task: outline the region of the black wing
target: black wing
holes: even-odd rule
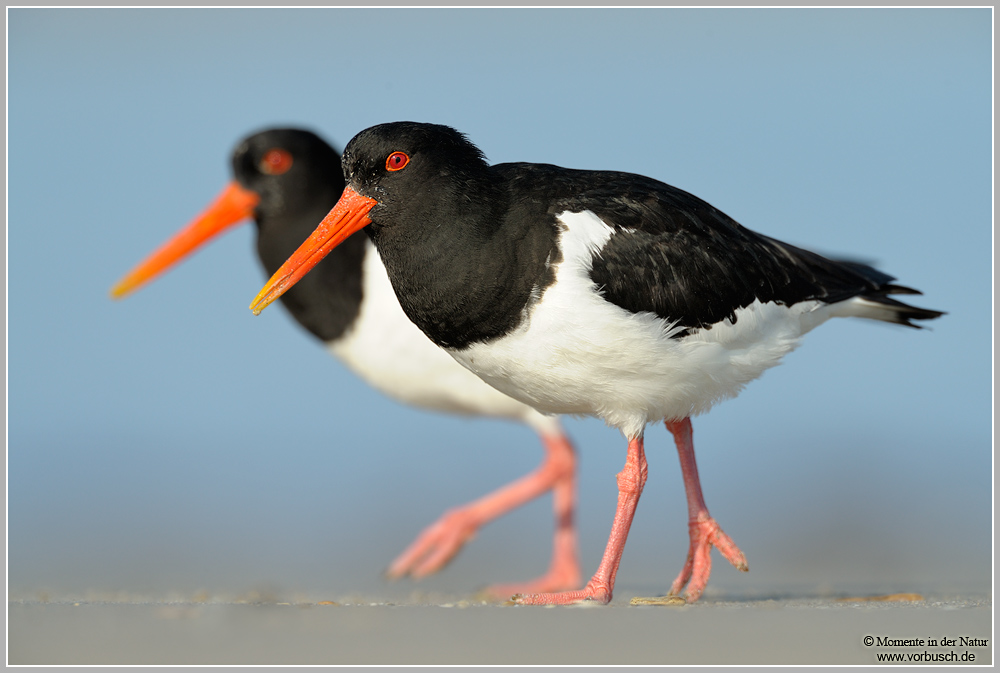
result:
[[[858,295],[891,308],[885,319],[915,327],[909,320],[937,318],[942,313],[908,306],[887,296],[891,294],[920,294],[915,290],[891,283],[895,278],[859,262],[835,261],[751,231],[706,202],[682,190],[643,176],[614,172],[576,171],[548,167],[548,178],[538,175],[542,182],[553,181],[559,197],[551,213],[589,210],[617,231],[595,259],[591,275],[606,299],[628,310],[653,312],[686,328],[676,336],[726,320],[736,321],[735,311],[758,300],[789,305],[808,300],[835,303]]]

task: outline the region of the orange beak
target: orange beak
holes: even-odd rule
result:
[[[253,216],[253,211],[260,199],[259,195],[232,182],[224,190],[204,212],[136,267],[112,288],[111,296],[116,299],[120,298],[156,277],[203,244],[234,225]]]
[[[251,310],[257,315],[294,285],[337,246],[356,232],[371,223],[368,213],[377,204],[376,200],[360,195],[348,186],[334,207],[305,242],[298,248],[270,279],[250,305]]]

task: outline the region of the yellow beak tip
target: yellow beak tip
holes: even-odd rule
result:
[[[123,298],[127,294],[129,293],[130,288],[122,283],[119,283],[111,288],[109,292],[110,298],[116,300]]]
[[[259,316],[260,314],[272,301],[265,298],[260,295],[258,295],[251,303],[249,308],[255,316]]]

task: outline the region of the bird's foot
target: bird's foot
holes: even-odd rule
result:
[[[511,603],[522,605],[569,605],[589,601],[601,604],[608,604],[612,598],[612,591],[610,587],[603,583],[596,582],[592,579],[585,588],[581,590],[557,592],[552,593],[516,594],[510,598]]]
[[[448,564],[461,549],[463,545],[474,537],[480,525],[468,512],[465,508],[457,508],[447,512],[439,519],[421,532],[405,551],[392,562],[385,574],[391,579],[397,579],[408,575],[414,578],[420,578],[438,571]]]
[[[506,600],[511,596],[517,594],[526,595],[569,591],[578,587],[581,582],[579,566],[575,558],[561,560],[553,559],[553,564],[546,574],[533,580],[518,583],[500,584],[489,586],[481,592],[489,598]]]
[[[689,522],[690,545],[687,559],[684,568],[672,584],[669,595],[678,596],[687,585],[686,602],[692,603],[698,600],[704,590],[711,572],[711,549],[714,545],[724,557],[739,571],[748,572],[748,567],[745,556],[728,535],[724,533],[714,519],[708,516]]]

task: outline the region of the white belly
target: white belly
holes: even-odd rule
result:
[[[651,313],[634,314],[602,299],[589,275],[593,253],[602,249],[614,232],[592,213],[564,213],[558,218],[566,227],[559,240],[563,256],[554,280],[515,332],[499,339],[451,352],[453,357],[495,387],[540,410],[551,413],[595,415],[630,437],[639,436],[647,422],[669,419],[676,420],[706,411],[718,401],[735,396],[745,384],[756,378],[796,347],[802,334],[829,317],[831,308],[813,300],[790,307],[757,302],[737,312],[736,324],[726,322],[679,339],[669,338],[673,325]]]
[[[544,415],[489,386],[434,344],[407,318],[399,304],[380,258],[372,245],[368,241],[363,268],[363,301],[361,313],[350,331],[344,337],[328,345],[328,350],[365,381],[384,394],[407,404],[438,411],[513,419],[527,423],[540,432],[553,432],[558,426],[558,420]]]

